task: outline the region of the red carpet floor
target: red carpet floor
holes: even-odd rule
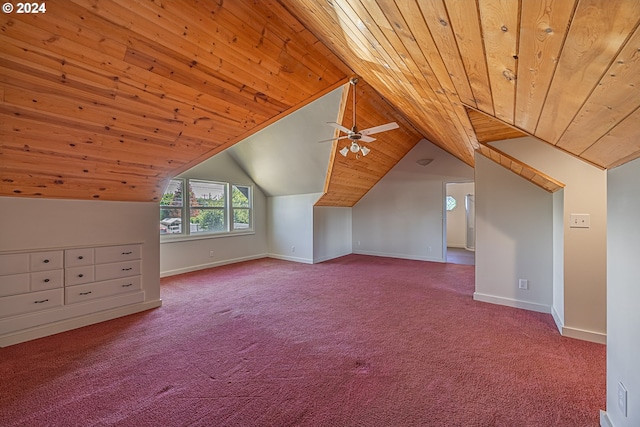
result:
[[[402,426],[540,426],[579,427],[598,426],[599,409],[605,408],[605,346],[560,337],[551,316],[472,301],[474,270],[469,266],[351,255],[320,264],[308,265],[269,259],[248,262],[162,279],[163,308],[0,349],[0,426],[14,426]]]

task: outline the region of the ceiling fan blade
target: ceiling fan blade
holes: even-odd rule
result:
[[[376,140],[377,139],[366,135],[362,135],[360,139],[360,141],[370,143],[368,142],[372,142]]]
[[[396,122],[393,122],[382,125],[381,125],[366,129],[360,132],[363,135],[369,135],[394,129],[399,128],[399,126]]]
[[[347,133],[347,134],[351,132],[351,130],[337,123],[333,122],[328,122],[326,123],[333,127],[342,131],[343,132]]]
[[[318,141],[316,142],[319,143],[323,143],[328,142],[335,141],[343,139],[348,138],[348,135],[343,136],[339,137],[324,140]]]

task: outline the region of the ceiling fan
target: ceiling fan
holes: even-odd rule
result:
[[[346,139],[351,140],[350,145],[344,147],[339,151],[345,158],[350,151],[355,154],[358,159],[361,152],[363,157],[370,153],[370,148],[360,144],[363,142],[369,143],[375,141],[370,135],[398,128],[400,126],[395,122],[393,122],[359,131],[356,124],[356,86],[358,82],[358,77],[351,77],[350,82],[353,88],[353,122],[353,127],[349,129],[335,122],[326,123],[346,134],[341,136],[319,142],[325,142]]]

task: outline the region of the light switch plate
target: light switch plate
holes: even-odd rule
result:
[[[570,214],[570,228],[590,228],[590,214]]]

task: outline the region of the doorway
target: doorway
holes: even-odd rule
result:
[[[446,249],[445,258],[447,263],[475,265],[475,187],[473,182],[452,182],[446,184],[445,199],[445,225],[444,230],[445,234]]]

